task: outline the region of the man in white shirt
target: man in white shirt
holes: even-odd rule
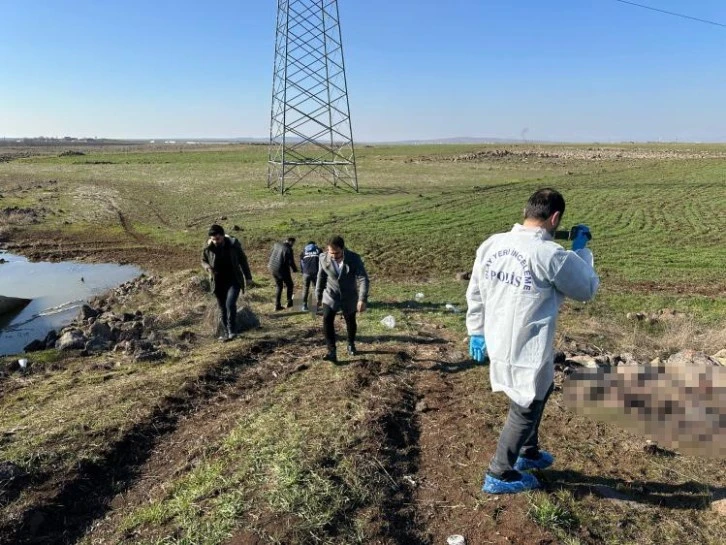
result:
[[[554,371],[554,334],[560,305],[566,296],[581,301],[591,301],[599,286],[599,280],[593,268],[593,254],[585,247],[590,237],[589,228],[583,225],[576,226],[572,251],[566,251],[552,239],[565,211],[565,200],[555,189],[540,189],[531,196],[524,210],[524,222],[514,226],[510,232],[493,235],[479,247],[467,293],[468,310],[466,319],[472,358],[482,362],[487,351],[490,361],[490,378],[493,391],[504,391],[511,400],[509,413],[485,479],[483,490],[489,493],[515,493],[540,487],[538,479],[526,471],[549,467],[555,460],[550,453],[539,449],[538,430],[544,407],[553,387]]]

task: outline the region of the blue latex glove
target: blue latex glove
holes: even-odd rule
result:
[[[585,248],[587,244],[592,238],[589,227],[583,224],[579,224],[573,227],[574,235],[572,243],[572,250],[574,251],[579,250]]]
[[[476,335],[470,336],[469,354],[472,359],[478,362],[483,362],[485,358],[486,352],[486,345],[484,336]]]

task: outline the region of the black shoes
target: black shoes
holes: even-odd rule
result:
[[[280,305],[276,305],[274,310],[277,311],[282,311],[283,309],[284,308]]]
[[[329,350],[323,358],[324,361],[329,361],[335,364],[339,363],[338,362],[337,355],[335,350]],[[357,351],[354,344],[347,344],[347,353],[349,356],[353,356],[357,355]]]
[[[338,364],[337,355],[335,351],[328,351],[326,355],[323,358],[324,361],[329,361],[335,364]]]
[[[292,299],[287,301],[287,308],[293,308],[293,301]]]

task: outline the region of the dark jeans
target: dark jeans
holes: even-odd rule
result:
[[[302,298],[304,307],[308,305],[308,299],[310,291],[310,286],[315,286],[317,275],[311,275],[303,274],[303,284],[304,288]]]
[[[334,322],[337,312],[327,305],[323,305],[323,329],[328,350],[335,351],[336,347],[336,338]],[[344,319],[346,323],[348,344],[354,344],[357,330],[356,312],[354,312],[349,314],[343,313]]]
[[[538,441],[538,431],[545,405],[553,389],[552,384],[542,400],[534,400],[530,406],[525,408],[511,401],[507,419],[501,433],[495,454],[490,464],[488,472],[494,477],[501,478],[511,473],[518,456],[536,458],[539,452]]]
[[[215,295],[218,306],[221,312],[221,320],[222,324],[228,333],[235,334],[236,330],[237,300],[240,292],[240,285],[233,284],[228,286],[220,285],[215,286]]]
[[[276,283],[276,307],[281,307],[281,297],[283,288],[283,284],[287,287],[287,301],[288,305],[292,305],[293,294],[293,290],[294,284],[290,273],[288,270],[287,274],[274,274],[273,277]]]

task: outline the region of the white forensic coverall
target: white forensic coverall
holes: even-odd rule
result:
[[[493,391],[502,391],[519,406],[528,407],[534,399],[543,399],[554,378],[554,337],[559,308],[565,296],[580,301],[590,301],[599,287],[599,279],[594,270],[592,252],[586,248],[574,252],[563,249],[544,228],[528,228],[516,223],[510,232],[493,235],[478,248],[472,274],[466,295],[468,306],[466,320],[468,335],[484,335],[490,362],[490,378]]]

